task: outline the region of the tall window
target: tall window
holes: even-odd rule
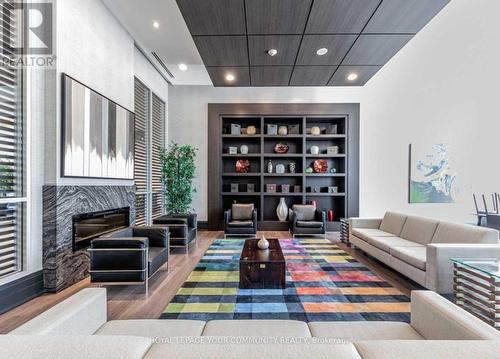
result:
[[[150,224],[152,220],[164,213],[163,187],[161,179],[162,175],[161,169],[160,148],[164,146],[165,136],[166,104],[136,77],[135,82],[135,166],[136,202],[136,225]]]
[[[24,143],[25,131],[23,111],[23,70],[10,65],[8,61],[1,61],[0,68],[0,278],[22,270],[22,253],[25,231],[25,217],[27,201],[25,186],[25,154]],[[15,18],[14,1],[4,0],[0,2],[0,55],[1,59],[14,57],[14,50],[11,45],[17,43],[22,36],[22,19]]]

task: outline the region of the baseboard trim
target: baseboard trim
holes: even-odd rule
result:
[[[43,278],[43,271],[40,270],[8,283],[4,285],[0,286],[0,315],[34,298],[44,293],[45,292]]]
[[[207,231],[208,229],[208,221],[198,221],[197,224],[197,229],[203,231]]]

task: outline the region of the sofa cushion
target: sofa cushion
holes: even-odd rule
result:
[[[315,219],[316,212],[316,208],[312,205],[293,205],[293,211],[295,212],[297,221],[311,221]]]
[[[399,237],[368,237],[367,240],[368,243],[388,253],[389,253],[391,247],[400,246],[422,246],[422,245],[403,239]]]
[[[311,322],[308,324],[312,337],[320,337],[343,338],[353,341],[360,340],[401,340],[405,339],[412,340],[420,340],[425,339],[420,335],[408,323],[398,322],[385,322],[381,321],[377,322],[359,322]]]
[[[397,236],[399,236],[406,220],[407,216],[403,214],[392,212],[386,212],[380,226],[380,230],[391,233]]]
[[[232,219],[235,220],[248,220],[252,218],[252,213],[254,209],[254,204],[233,204],[231,214],[232,212]]]
[[[233,220],[235,221],[232,221],[228,222],[228,226],[231,227],[253,227],[253,222],[249,220],[243,221]]]
[[[137,336],[155,338],[191,336],[199,336],[202,334],[205,323],[204,321],[190,320],[173,320],[154,319],[150,320],[115,320],[109,321],[102,326],[95,334],[100,335],[112,335]]]
[[[500,351],[500,341],[401,341],[362,341],[353,343],[363,359],[398,359],[402,358],[407,359],[447,359],[468,358],[483,359],[498,358]]]
[[[353,344],[325,344],[321,343],[315,344],[292,343],[280,342],[280,337],[273,341],[273,338],[261,338],[257,344],[240,341],[236,338],[231,337],[227,338],[222,338],[200,337],[193,340],[194,344],[154,344],[144,359],[162,359],[171,358],[194,359],[230,358],[237,359],[275,359],[279,358],[296,359],[315,358],[344,359],[361,359]],[[200,345],[197,340],[202,340]]]
[[[426,270],[426,246],[397,246],[390,248],[390,254],[395,257],[411,265],[424,271]]]
[[[391,233],[385,232],[381,230],[377,229],[363,228],[352,228],[351,233],[359,238],[364,240],[367,241],[367,238],[371,236],[372,237],[391,237],[395,236]]]
[[[80,336],[64,335],[0,335],[0,358],[35,359],[43,358],[58,359],[64,359],[68,358],[75,359],[108,359],[112,358],[131,359],[136,359],[143,358],[151,347],[152,342],[150,338],[126,336],[106,336],[84,335]]]
[[[403,227],[400,237],[423,245],[430,243],[438,225],[439,221],[434,220],[422,217],[412,216],[408,216],[406,221]]]
[[[305,322],[292,320],[214,320],[207,322],[203,331],[203,336],[268,336],[291,337],[311,337],[309,329]]]
[[[296,224],[298,227],[315,228],[321,228],[323,225],[323,223],[318,221],[297,221]]]
[[[484,243],[495,244],[499,242],[498,235],[498,231],[483,227],[447,222],[440,222],[432,239],[432,243]]]

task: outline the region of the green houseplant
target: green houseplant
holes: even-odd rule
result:
[[[190,145],[181,145],[172,141],[169,147],[161,149],[162,178],[165,190],[165,204],[167,214],[186,214],[191,211],[192,197],[196,191],[193,187],[192,182],[195,175],[195,161],[197,148]]]

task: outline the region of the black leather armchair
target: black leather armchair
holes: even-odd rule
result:
[[[184,248],[187,255],[190,243],[196,243],[197,237],[197,214],[169,214],[171,215],[166,215],[153,219],[153,224],[160,226],[168,226],[170,233],[170,248],[179,247]]]
[[[297,235],[323,235],[326,239],[326,212],[317,210],[313,205],[294,205],[290,215],[292,223],[291,224],[291,231],[294,237]]]
[[[224,212],[224,237],[231,236],[255,236],[257,231],[257,210],[255,209],[253,204],[233,204],[231,209]]]
[[[107,284],[145,284],[147,293],[148,280],[163,264],[167,263],[167,272],[168,270],[169,244],[169,227],[143,226],[141,227],[130,227],[116,231],[95,239],[91,241],[90,254],[90,278],[92,283]]]

